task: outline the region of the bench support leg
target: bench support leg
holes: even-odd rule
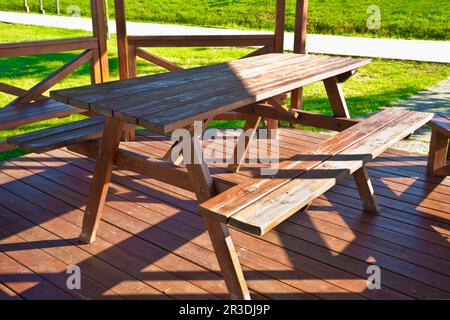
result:
[[[353,176],[362,202],[363,208],[365,211],[373,213],[379,213],[379,208],[376,199],[372,184],[369,177],[367,168],[364,166],[359,169],[353,173]]]
[[[444,175],[448,174],[446,164],[448,154],[449,150],[449,138],[437,130],[433,129],[431,138],[429,154],[428,163],[428,174],[433,175]]]
[[[227,226],[215,220],[205,217],[204,220],[226,285],[232,299],[249,300],[250,296],[244,276],[239,262],[238,257]],[[209,169],[203,160],[202,155],[202,150],[198,143],[194,137],[191,152],[192,156],[191,163],[186,165],[189,177],[193,186],[199,203],[201,203],[216,195],[216,191],[214,185]]]
[[[334,117],[341,117],[350,118],[350,115],[348,109],[342,90],[341,85],[337,77],[334,77],[323,80],[328,98],[333,111]]]
[[[230,298],[236,300],[250,300],[250,294],[239,262],[238,257],[227,226],[212,219],[204,218],[218,262],[228,290],[230,294]]]
[[[135,141],[136,137],[135,128],[133,125],[129,124],[125,124],[122,138],[122,141],[126,142],[131,141]]]
[[[96,163],[93,179],[88,199],[84,216],[80,240],[86,243],[94,242],[97,229],[100,222],[101,216],[109,187],[113,169],[115,156],[118,150],[123,131],[124,122],[123,121],[111,118],[106,118],[104,131],[98,157]]]
[[[245,161],[245,156],[248,150],[250,143],[254,136],[257,132],[258,127],[261,121],[261,117],[257,116],[252,116],[247,118],[243,131],[244,131],[243,135],[238,138],[238,141],[234,151],[233,158],[235,162],[228,166],[228,171],[233,172],[238,172],[241,166],[243,161]],[[244,139],[244,148],[239,148],[242,143],[242,139]]]

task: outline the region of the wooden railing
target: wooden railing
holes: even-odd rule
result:
[[[75,38],[51,40],[8,43],[4,43],[0,44],[0,58],[16,57],[60,52],[90,49],[98,49],[98,38],[94,37],[82,37],[80,38]]]
[[[141,48],[160,47],[262,47],[250,54],[250,56],[260,54],[265,54],[270,52],[274,52],[275,44],[275,35],[271,34],[265,35],[215,35],[201,36],[203,35],[194,36],[128,36],[128,59],[129,77],[136,77],[136,58],[138,57],[171,71],[183,70],[183,68],[151,53]]]
[[[93,25],[93,36],[89,37],[23,42],[0,44],[0,58],[7,58],[73,51],[83,51],[30,89],[26,90],[9,84],[0,83],[0,91],[18,97],[8,105],[24,105],[34,101],[38,101],[49,98],[43,95],[43,94],[52,87],[84,64],[90,61],[91,67],[91,83],[100,83],[108,80],[109,76],[107,51],[106,42],[106,25],[103,0],[91,0],[91,9]]]
[[[91,75],[93,84],[102,82],[100,64],[98,61],[99,57],[98,46],[98,38],[89,38],[87,39],[70,39],[34,42],[7,44],[0,44],[0,58],[23,56],[67,51],[84,50],[83,52],[72,59],[64,65],[41,81],[30,89],[26,90],[10,85],[4,83],[0,83],[0,91],[19,97],[10,104],[16,105],[24,105],[34,101],[38,101],[46,98],[43,94],[45,92],[85,63],[91,61]]]

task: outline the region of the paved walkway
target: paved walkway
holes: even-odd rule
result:
[[[378,39],[372,38],[317,35],[310,34],[308,38],[308,52],[315,53],[360,56],[422,61],[450,63],[450,41],[399,40],[395,39]],[[200,35],[223,34],[259,34],[268,32],[225,29],[196,27],[135,22],[127,22],[128,33],[134,35]],[[91,19],[86,18],[78,18],[35,14],[17,13],[0,11],[0,21],[13,23],[86,30],[92,31]],[[285,50],[293,50],[293,33],[285,33]],[[116,31],[114,21],[109,21],[109,28],[112,33]]]
[[[447,79],[424,91],[418,93],[413,96],[392,104],[393,106],[417,111],[432,112],[450,112],[450,78]],[[395,145],[395,148],[410,152],[424,154],[428,153],[429,145],[431,134],[431,129],[428,127],[424,127],[419,130],[407,140],[404,140]]]

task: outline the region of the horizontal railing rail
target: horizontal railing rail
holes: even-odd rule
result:
[[[127,36],[128,54],[128,61],[129,77],[137,77],[136,64],[136,58],[138,57],[166,69],[170,71],[175,71],[182,70],[183,68],[161,57],[160,57],[141,48],[162,47],[261,47],[244,57],[247,57],[274,52],[275,44],[275,34],[263,34],[261,35],[194,35],[172,36]]]
[[[98,48],[98,37],[83,37],[81,38],[76,38],[52,40],[33,41],[27,42],[4,43],[0,44],[0,58],[4,58],[35,55],[71,51],[94,49]]]
[[[129,42],[133,43],[137,47],[170,47],[174,46],[179,47],[230,47],[237,46],[235,47],[246,46],[267,46],[274,45],[275,37],[273,34],[262,35],[197,35],[175,36],[129,36],[128,38]]]

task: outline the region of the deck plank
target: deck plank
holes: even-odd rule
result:
[[[0,283],[0,300],[22,300],[24,299],[15,292],[6,286]]]
[[[425,223],[423,227],[428,226],[429,228],[429,225],[430,221],[427,221],[425,218]],[[154,153],[157,155],[163,154],[165,151],[161,151],[161,153],[160,154]],[[416,217],[412,217],[410,218],[414,218]],[[446,218],[445,221],[447,221]]]
[[[8,250],[7,255],[21,264],[26,266],[74,298],[79,299],[101,299],[106,297],[113,298],[123,299],[113,291],[102,286],[88,277],[81,275],[84,286],[83,290],[70,290],[67,285],[67,276],[66,271],[69,265],[64,263],[31,244],[23,238],[12,233],[1,227],[0,230],[0,236],[1,238],[0,245],[7,247],[7,243],[11,249]],[[20,250],[13,248],[15,247],[20,248]]]
[[[126,225],[127,228],[131,228],[131,232],[151,241],[168,251],[172,251],[188,259],[204,265],[218,273],[218,266],[211,248],[205,248],[205,244],[201,247],[188,242],[183,241],[182,235],[188,241],[204,232],[204,230],[189,230],[183,225],[179,224],[171,227],[177,227],[178,233],[174,235],[172,229],[168,227],[163,228],[157,225],[165,221],[155,221],[153,225],[149,225],[130,216],[125,215],[131,211],[135,214],[141,213],[146,211],[144,207],[133,208],[129,201],[125,201],[115,198],[114,195],[110,195],[109,201],[114,203],[114,206],[107,205],[104,212],[104,220],[120,226]],[[27,182],[44,192],[51,194],[57,194],[58,198],[75,206],[79,206],[81,198],[82,202],[89,189],[87,182],[83,190],[85,194],[82,198],[73,191],[69,190],[67,186],[58,185],[57,188],[53,188],[43,179],[34,175],[30,172],[28,176]],[[266,289],[275,288],[276,292],[282,292],[287,291],[293,294],[300,293],[298,289],[291,287],[262,274],[259,273],[255,275],[255,282],[267,282]],[[297,299],[305,296],[310,299],[315,298],[305,293],[296,295]],[[154,218],[155,214],[153,211],[152,214],[147,214],[149,218]],[[14,174],[7,169],[3,172]],[[42,199],[35,199],[36,203]],[[166,231],[167,228],[173,233]],[[71,182],[64,179],[69,184]],[[253,276],[252,271],[249,276]]]
[[[140,276],[142,280],[147,280],[161,291],[153,292],[152,296],[158,297],[157,292],[162,298],[165,292],[178,298],[186,297],[187,292],[194,297],[197,294],[204,297],[206,292],[170,274],[165,270],[158,267],[158,262],[155,267],[151,264],[158,258],[165,256],[167,252],[153,248],[147,246],[146,260],[141,260],[123,249],[115,247],[113,242],[108,244],[107,240],[112,241],[120,235],[120,229],[102,225],[102,232],[99,232],[100,239],[91,245],[82,245],[83,249],[109,263],[113,264],[120,269],[135,275]],[[16,186],[9,184],[5,186],[2,193],[8,193],[7,199],[16,200],[12,192],[29,199],[28,208],[22,208],[19,212],[45,227],[51,232],[58,234],[65,238],[72,239],[79,234],[81,224],[82,212],[70,206],[62,201],[73,202],[65,192],[60,198],[51,197],[41,190],[32,187],[16,180]],[[37,187],[41,186],[43,190],[49,191],[47,181],[43,179],[34,179],[33,181],[25,180]],[[143,276],[141,272],[144,266],[146,274],[168,274],[161,279]],[[171,267],[176,263],[189,270],[189,265],[176,258]],[[18,169],[14,169],[26,178],[29,173]],[[62,216],[58,224],[53,223],[55,216]],[[117,284],[127,279],[119,279],[115,278]],[[132,235],[128,234],[121,238],[125,240]],[[92,257],[84,263],[92,264]],[[122,242],[123,247],[127,247],[127,241]],[[164,265],[171,262],[170,256]],[[135,291],[135,298],[139,292]],[[0,181],[5,184],[5,179]],[[208,298],[213,298],[210,293]],[[178,284],[175,288],[172,284]],[[226,291],[222,291],[223,297]],[[76,197],[71,198],[78,201]],[[75,238],[74,242],[79,244]]]
[[[57,300],[70,300],[74,299],[73,297],[44,278],[30,269],[24,266],[7,255],[1,252],[0,253],[0,265],[1,269],[0,278],[0,282],[4,287],[6,285],[23,298],[33,300],[44,300],[48,299]]]

